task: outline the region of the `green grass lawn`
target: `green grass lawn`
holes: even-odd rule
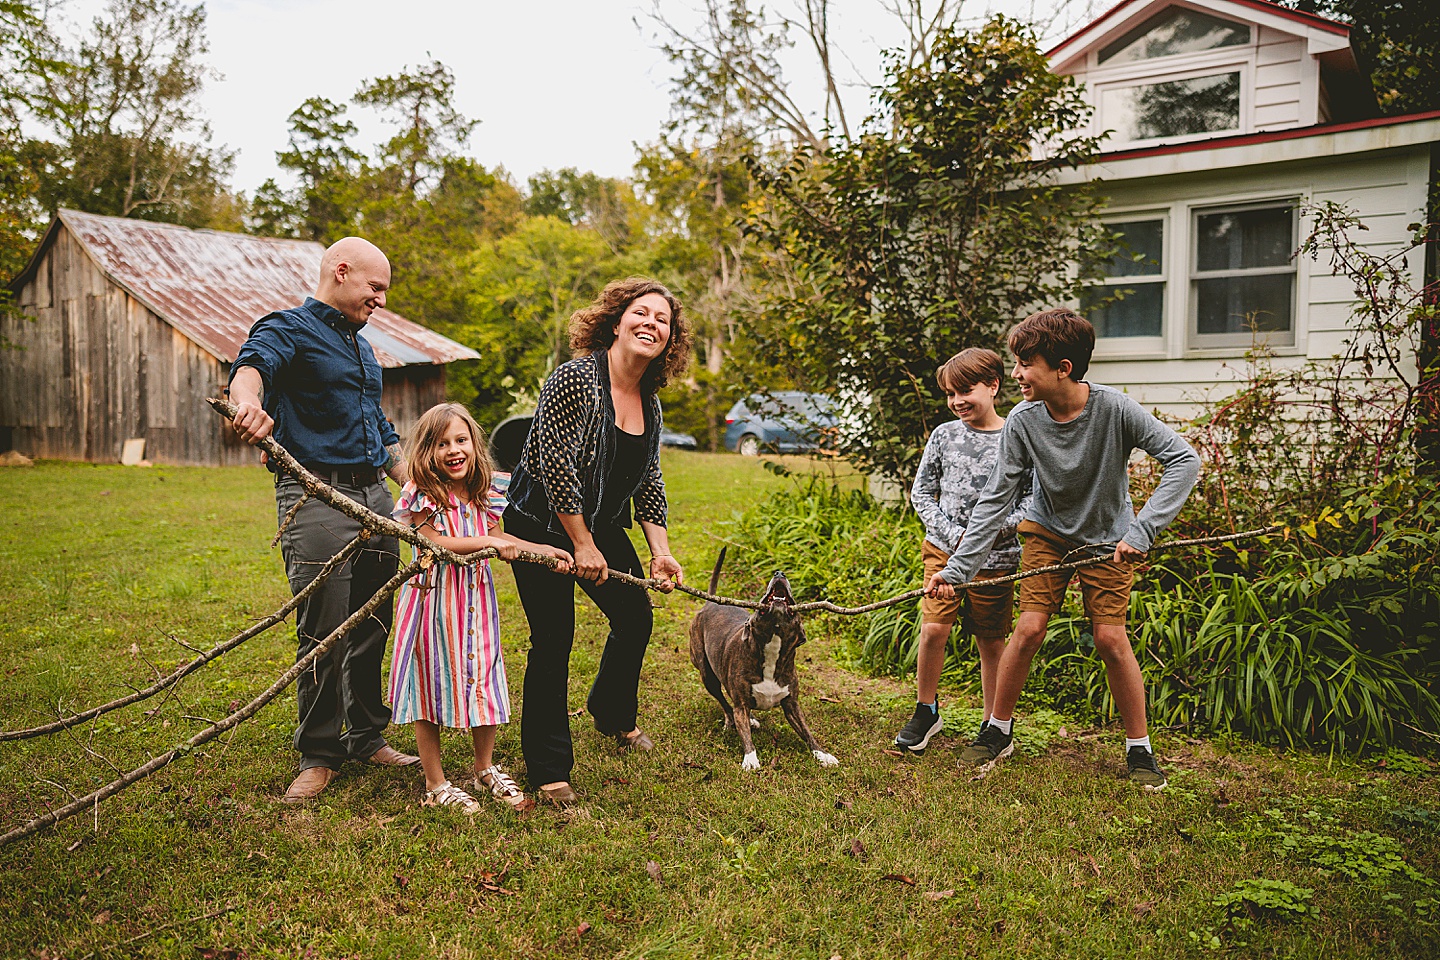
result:
[[[886,752],[914,702],[907,685],[849,673],[823,618],[812,619],[801,672],[810,727],[842,765],[822,770],[774,711],[756,737],[763,770],[742,774],[738,740],[719,731],[720,714],[689,665],[685,635],[696,601],[662,597],[643,679],[641,722],[658,744],[654,753],[623,757],[580,716],[575,717],[577,809],[515,815],[496,806],[473,818],[419,807],[420,774],[349,766],[321,799],[297,809],[278,802],[296,767],[290,744],[295,698],[285,695],[240,729],[78,818],[0,851],[0,956],[43,958],[119,955],[186,957],[766,957],[1137,956],[1416,957],[1440,955],[1440,783],[1431,764],[1405,755],[1351,762],[1162,734],[1155,738],[1172,787],[1154,796],[1126,784],[1119,730],[1086,730],[1051,713],[1021,712],[1018,734],[1030,748],[979,783],[957,768],[951,746],[976,718],[973,695],[950,690],[946,701],[960,727],[919,759]],[[286,600],[270,485],[263,471],[46,465],[0,471],[0,727],[29,726],[124,693],[218,641]],[[0,826],[7,830],[175,744],[265,687],[294,657],[290,623],[254,640],[186,681],[176,696],[136,705],[63,735],[0,745]],[[734,515],[784,480],[739,457],[666,451],[673,545],[692,582],[703,584]],[[572,669],[571,705],[581,706],[605,635],[595,608],[583,601]],[[517,711],[527,631],[507,570],[499,597]],[[501,761],[522,776],[516,723],[500,732]],[[449,736],[446,763],[461,770],[469,738]],[[754,595],[737,574],[721,584],[723,593]],[[394,730],[393,743],[412,750],[410,730]]]

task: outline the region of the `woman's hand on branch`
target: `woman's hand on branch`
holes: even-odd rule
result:
[[[672,592],[676,584],[683,582],[683,570],[673,556],[663,554],[653,556],[650,562],[650,577],[660,581],[658,589],[662,592],[667,593]]]
[[[608,576],[608,565],[604,556],[598,548],[592,542],[585,544],[576,544],[573,557],[573,561],[576,575],[585,579],[594,580],[597,584],[604,583]]]

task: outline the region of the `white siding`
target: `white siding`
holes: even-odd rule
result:
[[[1368,230],[1354,235],[1368,250],[1395,250],[1408,241],[1410,225],[1423,218],[1429,166],[1428,145],[1379,151],[1361,155],[1105,183],[1113,212],[1122,217],[1127,211],[1160,213],[1168,217],[1165,253],[1168,280],[1163,350],[1142,354],[1117,354],[1124,341],[1102,341],[1092,365],[1092,379],[1127,390],[1145,405],[1178,415],[1194,414],[1196,404],[1230,394],[1244,374],[1244,349],[1197,351],[1189,341],[1189,270],[1192,260],[1190,226],[1195,210],[1228,203],[1270,200],[1333,201],[1353,207]],[[1315,262],[1303,257],[1297,261],[1294,347],[1278,349],[1277,363],[1298,365],[1309,360],[1323,360],[1342,352],[1350,332],[1354,292],[1348,280],[1334,275],[1326,259]],[[1411,255],[1412,283],[1418,288],[1423,281],[1423,264],[1418,252]],[[1298,235],[1304,238],[1309,226],[1302,217]]]

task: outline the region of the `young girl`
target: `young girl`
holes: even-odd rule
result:
[[[497,726],[509,719],[508,689],[500,642],[496,594],[487,560],[467,566],[438,562],[401,586],[390,683],[394,723],[413,723],[427,785],[422,805],[453,805],[471,814],[481,807],[472,795],[445,778],[440,753],[439,726],[470,728],[473,737],[475,785],[515,809],[531,805],[512,779],[492,759]],[[492,465],[475,422],[463,405],[445,402],[430,409],[416,422],[407,452],[410,474],[393,513],[398,522],[408,523],[437,545],[462,555],[493,547],[503,559],[514,560],[521,549],[561,560],[560,571],[569,571],[572,557],[559,548],[522,541],[497,529],[506,501],[492,486]]]

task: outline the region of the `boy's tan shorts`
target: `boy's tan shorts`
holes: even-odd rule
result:
[[[1112,561],[1071,571],[1044,574],[1020,580],[1019,607],[1021,611],[1033,611],[1053,615],[1060,611],[1066,589],[1072,577],[1079,575],[1084,611],[1093,624],[1126,625],[1133,577],[1133,563]],[[1081,545],[1062,537],[1037,523],[1027,520],[1019,523],[1018,532],[1023,536],[1021,572],[1087,558],[1085,553],[1074,553]]]
[[[937,624],[952,628],[963,611],[965,631],[972,636],[989,639],[1007,637],[1011,631],[1014,605],[1014,582],[992,587],[957,591],[957,596],[949,599],[923,596],[921,606],[921,624]],[[946,566],[950,556],[926,539],[922,545],[922,556],[924,563],[924,582],[928,584],[931,578]],[[976,580],[1010,575],[1014,570],[986,570],[977,575]]]

